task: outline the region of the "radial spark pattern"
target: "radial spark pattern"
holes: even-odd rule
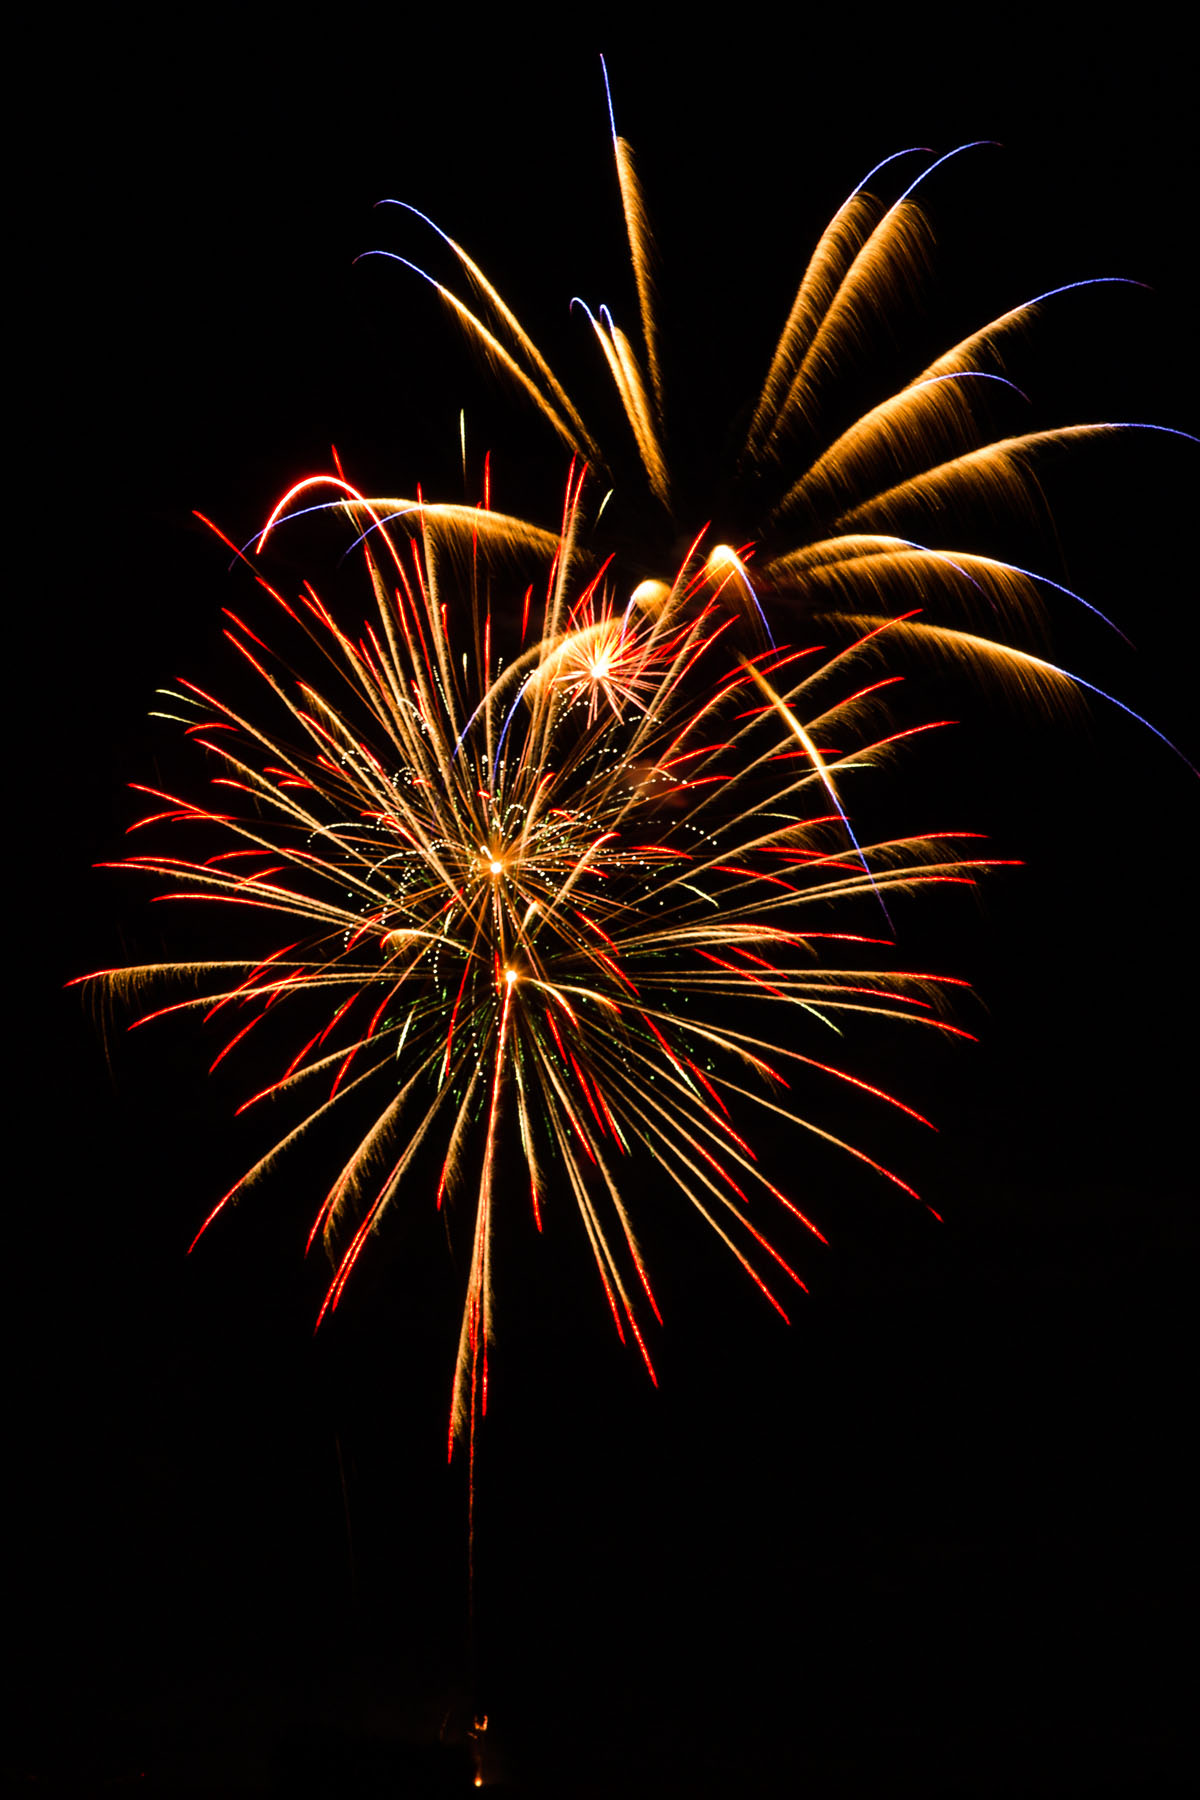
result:
[[[772,1241],[783,1220],[823,1234],[755,1156],[755,1115],[840,1144],[794,1098],[798,1071],[901,1105],[843,1068],[825,1047],[856,1013],[954,1033],[937,1008],[948,978],[894,967],[887,897],[903,887],[974,878],[970,845],[936,835],[860,845],[850,830],[841,791],[892,755],[901,736],[881,725],[878,630],[833,655],[750,645],[740,608],[724,604],[730,566],[695,546],[671,584],[648,584],[622,605],[605,574],[574,595],[572,546],[580,536],[583,478],[572,476],[561,535],[540,574],[541,616],[530,629],[531,596],[461,553],[457,531],[439,548],[439,509],[417,510],[390,527],[340,479],[335,484],[375,596],[372,616],[351,636],[308,586],[293,602],[270,587],[278,629],[324,670],[319,686],[269,649],[260,629],[231,614],[229,636],[263,685],[252,715],[185,684],[189,737],[215,761],[212,797],[196,802],[161,792],[141,828],[177,841],[124,862],[183,896],[255,913],[273,941],[246,960],[117,971],[107,981],[144,988],[162,976],[191,979],[202,992],[144,1015],[201,1011],[225,1034],[220,1053],[253,1068],[257,1028],[289,1014],[288,1057],[246,1106],[294,1108],[291,1122],[205,1224],[307,1137],[355,1116],[350,1096],[376,1095],[373,1123],[355,1138],[312,1223],[334,1266],[322,1313],[337,1305],[366,1242],[400,1198],[473,1210],[473,1243],[454,1382],[452,1438],[484,1408],[492,1317],[491,1248],[496,1207],[513,1205],[521,1166],[531,1222],[563,1202],[577,1208],[618,1333],[632,1338],[653,1375],[646,1321],[657,1309],[630,1202],[651,1169],[704,1218],[778,1311],[800,1275]],[[839,1147],[912,1193],[859,1145]]]

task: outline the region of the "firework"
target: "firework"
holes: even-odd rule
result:
[[[985,667],[990,677],[1041,701],[1060,702],[1079,688],[1129,713],[1121,701],[1045,659],[1039,637],[1047,595],[1110,622],[1088,601],[1048,576],[941,537],[947,517],[1044,513],[1036,466],[1048,453],[1122,433],[1152,431],[1196,441],[1165,426],[1106,421],[993,434],[997,415],[1017,421],[1031,402],[1005,371],[1004,356],[1048,307],[1080,305],[1083,291],[1126,280],[1104,276],[1049,289],[983,322],[893,390],[872,373],[872,348],[895,339],[895,324],[923,285],[933,237],[917,195],[945,163],[984,146],[974,142],[942,154],[911,148],[886,157],[853,190],[822,234],[796,292],[731,465],[713,482],[740,556],[725,545],[709,546],[710,574],[738,570],[728,594],[750,610],[760,607],[783,636],[817,621],[842,622],[855,633],[889,622],[893,650]],[[636,297],[640,347],[607,307],[574,299],[601,354],[624,424],[615,434],[595,432],[518,317],[464,247],[408,202],[386,201],[422,231],[435,233],[470,290],[470,302],[417,263],[388,249],[366,252],[398,262],[428,281],[498,374],[529,400],[565,447],[614,485],[619,507],[638,515],[633,531],[643,561],[660,545],[658,577],[669,580],[666,546],[691,537],[700,519],[688,515],[672,465],[656,299],[656,255],[630,146],[617,132],[609,98],[612,143]],[[842,397],[849,378],[874,385],[879,398],[848,424]],[[712,419],[712,441],[726,441],[728,419]],[[381,498],[373,502],[384,515],[408,502]],[[720,343],[707,349],[710,362],[720,361]]]
[[[121,863],[167,885],[167,897],[215,902],[267,932],[242,959],[158,965],[91,976],[127,990],[186,980],[198,991],[142,1016],[198,1011],[226,1033],[217,1060],[280,1059],[242,1108],[295,1111],[200,1230],[316,1133],[350,1134],[310,1230],[333,1267],[320,1317],[337,1307],[369,1239],[404,1195],[470,1211],[472,1247],[451,1397],[450,1446],[486,1411],[494,1215],[523,1169],[532,1224],[568,1197],[578,1212],[615,1325],[654,1374],[649,1322],[660,1314],[627,1196],[647,1162],[704,1219],[779,1312],[801,1275],[777,1245],[780,1222],[823,1235],[755,1156],[756,1117],[825,1138],[911,1195],[903,1179],[808,1116],[790,1086],[802,1072],[917,1113],[828,1057],[821,1044],[857,1014],[964,1036],[939,1010],[952,977],[893,968],[889,898],[900,890],[970,880],[989,863],[946,834],[859,842],[849,795],[908,738],[887,716],[896,654],[915,647],[985,664],[1043,698],[1090,685],[1007,639],[1036,618],[1051,581],[997,557],[929,541],[930,521],[971,502],[1008,509],[1037,501],[1032,464],[1046,449],[1133,428],[1105,423],[988,437],[984,398],[1018,393],[1002,371],[1003,348],[1061,288],[989,320],[847,425],[838,422],[837,383],[920,268],[928,234],[914,195],[938,157],[889,203],[878,196],[913,150],[887,159],[851,194],[819,241],[768,365],[728,486],[746,526],[725,543],[681,516],[670,459],[649,231],[629,148],[612,135],[640,315],[639,349],[604,308],[584,310],[618,396],[637,473],[630,483],[507,303],[464,249],[434,226],[477,299],[433,283],[469,334],[544,417],[573,458],[561,517],[553,528],[476,506],[363,496],[340,473],[299,482],[276,506],[257,545],[304,512],[342,518],[374,598],[371,616],[350,630],[309,586],[290,598],[259,576],[276,616],[260,629],[231,614],[229,638],[263,687],[242,709],[185,684],[171,704],[218,771],[206,802],[160,793],[142,828],[187,834],[186,853],[148,851]],[[638,581],[603,549],[596,494],[609,483],[647,505]],[[812,623],[828,617],[842,629],[840,650],[815,649]]]
[[[646,583],[623,601],[608,570],[575,589],[585,478],[573,472],[553,547],[483,512],[473,553],[464,559],[456,514],[428,506],[389,523],[340,478],[330,477],[373,592],[373,612],[352,635],[309,586],[291,600],[264,581],[276,622],[260,628],[231,613],[228,636],[261,684],[261,706],[239,708],[183,683],[171,709],[216,767],[208,800],[157,792],[141,830],[176,840],[119,863],[165,884],[165,897],[211,901],[267,928],[264,943],[242,959],[129,969],[91,978],[142,991],[164,978],[199,989],[137,1019],[200,1011],[223,1036],[217,1056],[258,1068],[281,1040],[278,1065],[242,1109],[290,1107],[292,1122],[213,1210],[201,1231],[310,1135],[358,1117],[352,1098],[376,1095],[370,1128],[357,1131],[311,1226],[333,1266],[321,1316],[337,1306],[363,1249],[390,1209],[423,1179],[422,1202],[467,1204],[473,1216],[471,1258],[453,1385],[450,1444],[485,1410],[493,1308],[491,1253],[496,1205],[514,1203],[513,1168],[523,1168],[530,1223],[571,1196],[614,1321],[654,1375],[647,1321],[659,1312],[626,1196],[649,1160],[716,1233],[778,1312],[801,1276],[773,1242],[778,1222],[823,1233],[759,1164],[752,1144],[755,1113],[830,1141],[911,1195],[906,1182],[799,1110],[791,1085],[799,1073],[846,1084],[921,1117],[830,1059],[831,1032],[865,1014],[947,1034],[961,1031],[939,1014],[949,977],[893,968],[887,899],[901,889],[971,880],[982,865],[965,842],[936,835],[859,844],[849,826],[842,791],[892,756],[901,737],[882,716],[884,632],[873,630],[833,655],[752,645],[721,591],[736,573],[693,548],[669,584]],[[535,589],[494,573],[480,543],[543,558]],[[266,646],[268,630],[319,656],[320,686]],[[284,498],[264,533],[311,497],[309,481]]]

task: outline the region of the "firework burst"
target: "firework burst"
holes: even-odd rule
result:
[[[840,793],[892,755],[903,736],[883,723],[878,665],[886,634],[874,629],[835,654],[738,645],[739,617],[721,598],[732,571],[695,545],[670,584],[645,584],[622,604],[606,571],[572,595],[585,481],[572,473],[560,533],[540,573],[537,629],[529,630],[533,590],[494,575],[478,551],[464,564],[457,529],[439,543],[446,509],[418,508],[390,524],[340,478],[331,478],[373,591],[373,612],[351,636],[308,584],[293,600],[262,580],[276,615],[274,630],[229,614],[229,638],[262,686],[262,705],[242,711],[185,682],[187,736],[215,762],[209,800],[159,793],[138,830],[191,835],[186,854],[145,851],[118,864],[166,884],[166,895],[248,910],[267,928],[270,944],[242,961],[176,963],[89,977],[143,990],[164,976],[200,989],[136,1021],[199,1011],[225,1034],[216,1062],[278,1041],[276,1021],[287,1014],[286,1053],[242,1109],[293,1107],[293,1121],[209,1215],[200,1232],[311,1134],[355,1117],[351,1096],[376,1095],[311,1223],[333,1266],[321,1317],[337,1306],[369,1238],[422,1173],[438,1203],[470,1207],[472,1247],[453,1386],[450,1444],[486,1409],[494,1210],[514,1203],[513,1167],[523,1167],[531,1223],[569,1195],[578,1212],[614,1322],[654,1375],[647,1323],[659,1313],[628,1199],[650,1163],[715,1232],[778,1312],[802,1276],[774,1244],[777,1223],[823,1233],[761,1165],[751,1144],[756,1112],[829,1141],[911,1195],[904,1180],[800,1111],[790,1081],[802,1070],[919,1114],[832,1061],[821,1042],[859,1014],[955,1034],[939,1009],[949,978],[892,967],[888,896],[934,882],[969,882],[983,864],[957,836],[857,842]],[[266,643],[281,630],[324,662],[320,687]],[[529,550],[521,531],[480,513],[479,542]],[[263,539],[314,484],[305,482],[280,502]],[[874,927],[843,929],[858,910]]]
[[[1048,599],[1105,619],[1087,600],[1046,575],[944,537],[947,518],[1045,516],[1038,466],[1059,451],[1127,433],[1159,432],[1195,443],[1190,434],[1143,423],[1104,421],[1028,430],[1029,398],[1005,371],[1005,357],[1047,309],[1086,304],[1089,289],[1140,285],[1114,276],[1076,280],[1032,296],[984,321],[893,388],[895,356],[875,357],[925,284],[933,234],[920,202],[946,163],[987,146],[971,142],[940,155],[914,147],[884,158],[851,192],[821,236],[795,294],[728,467],[707,477],[714,491],[697,514],[694,487],[673,467],[682,433],[670,429],[657,298],[657,257],[630,146],[617,132],[610,96],[609,118],[639,326],[631,337],[608,306],[573,299],[599,351],[620,411],[618,428],[597,432],[506,300],[463,246],[408,202],[387,200],[417,232],[435,233],[454,271],[445,282],[391,249],[366,252],[398,262],[427,281],[502,380],[533,405],[563,445],[612,484],[642,563],[667,582],[672,545],[690,539],[704,515],[726,517],[726,534],[754,546],[753,574],[729,545],[709,545],[709,572],[715,581],[737,569],[726,596],[785,636],[828,624],[857,633],[888,621],[893,652],[979,668],[1014,692],[1056,705],[1082,689],[1129,713],[1122,702],[1046,659],[1042,622]],[[850,379],[875,398],[847,423],[844,395]],[[707,419],[704,442],[725,443],[729,420]],[[382,498],[372,501],[384,517],[409,502]],[[709,365],[721,361],[720,341],[705,348]]]

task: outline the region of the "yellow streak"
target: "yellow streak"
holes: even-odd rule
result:
[[[583,443],[589,447],[589,454],[598,461],[598,455],[581,417],[534,342],[515,315],[480,268],[462,247],[439,228],[439,233],[466,270],[472,282],[494,308],[520,348],[537,368],[563,410],[570,418]],[[467,312],[467,318],[477,325],[473,315]],[[524,381],[518,369],[517,374]]]
[[[663,414],[663,388],[657,348],[657,331],[654,313],[654,289],[650,266],[653,247],[642,191],[635,171],[631,147],[623,138],[614,140],[614,152],[633,270],[636,284],[648,367],[655,396],[656,410],[660,422]]]
[[[872,222],[878,216],[879,203],[865,195],[854,196],[827,226],[809,262],[777,345],[751,421],[745,451],[754,454],[773,430],[799,364],[809,346]]]
[[[1024,466],[1026,457],[1050,445],[1109,434],[1118,427],[1106,424],[1090,424],[1059,428],[1002,439],[955,458],[901,482],[843,512],[835,522],[840,527],[865,521],[873,511],[887,517],[915,501],[941,505],[947,488],[958,482],[969,489],[992,490],[1005,500],[1011,500],[1014,491],[1027,492],[1033,481]]]
[[[870,313],[879,312],[894,299],[903,281],[910,287],[922,264],[928,228],[917,205],[903,201],[889,209],[854,255],[803,355],[763,446],[771,450],[798,414],[806,418],[811,413],[815,388],[825,370],[840,368],[857,339],[863,338]]]
[[[867,480],[875,481],[883,467],[894,477],[919,458],[927,464],[934,455],[963,449],[970,435],[978,436],[968,383],[945,379],[918,380],[864,414],[836,439],[789,489],[771,516],[780,517],[801,501],[816,506],[828,504],[830,495],[860,487]]]
[[[1021,692],[1045,705],[1052,699],[1059,702],[1067,698],[1079,699],[1079,689],[1068,674],[1034,654],[960,630],[914,621],[897,621],[891,627],[902,640],[923,648],[966,659],[974,658],[995,666]],[[859,618],[846,621],[855,625],[869,625],[871,620]]]
[[[970,553],[921,548],[882,538],[877,543],[897,545],[894,549],[869,549],[813,562],[805,549],[780,557],[763,570],[772,581],[787,582],[804,575],[807,585],[814,582],[852,598],[872,599],[891,608],[903,603],[906,589],[913,605],[923,607],[930,600],[932,574],[938,577],[936,593],[951,593],[964,611],[992,617],[997,605],[1007,617],[1031,629],[1038,627],[1044,610],[1035,583],[1016,569],[990,558]],[[813,671],[802,686],[825,675],[835,664],[832,660]],[[847,545],[873,541],[856,537],[845,539]],[[853,615],[839,610],[838,617],[848,621]],[[870,644],[851,648],[870,651]],[[882,616],[875,621],[876,627],[885,623]]]
[[[844,821],[845,815],[827,764],[805,728],[784,701],[762,675],[758,669],[743,656],[739,655],[739,660],[770,703],[783,719],[804,749]]]
[[[1038,311],[1037,302],[1027,302],[996,318],[943,353],[918,377],[918,381],[960,371],[974,366],[982,354],[986,354],[995,365],[1003,367],[1002,359],[995,345],[998,339],[1032,322]]]
[[[474,335],[488,354],[492,356],[504,371],[525,390],[562,439],[574,452],[587,456],[594,464],[602,464],[602,459],[597,446],[568,402],[569,422],[494,335],[470,309],[442,284],[434,281],[432,285],[470,333]],[[552,383],[555,396],[565,398],[557,383]],[[529,348],[530,341],[521,333],[522,348]]]
[[[655,496],[669,509],[669,492],[666,469],[648,405],[640,372],[628,341],[614,324],[610,333],[600,319],[593,319],[592,324],[636,442],[639,455]]]

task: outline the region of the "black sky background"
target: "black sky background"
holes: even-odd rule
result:
[[[460,1275],[421,1196],[314,1345],[322,1270],[303,1266],[304,1173],[272,1183],[185,1258],[195,1225],[256,1152],[227,1121],[242,1088],[202,1076],[213,1050],[180,1030],[103,1038],[67,979],[91,967],[170,955],[182,930],[123,876],[95,872],[139,808],[124,786],[171,765],[170,730],[146,720],[154,687],[178,674],[221,682],[225,561],[190,509],[247,539],[289,482],[327,466],[331,442],[364,491],[461,495],[457,415],[466,407],[473,468],[490,448],[497,505],[553,521],[566,471],[557,442],[485,377],[422,283],[362,249],[428,254],[428,240],[372,207],[387,194],[418,204],[474,253],[591,412],[604,392],[573,293],[634,316],[596,51],[608,50],[619,128],[633,142],[659,243],[678,447],[702,494],[709,430],[751,394],[817,233],[865,171],[894,148],[990,138],[927,187],[938,258],[911,365],[1031,293],[1097,273],[1150,284],[1068,297],[1020,353],[1036,424],[1134,418],[1197,429],[1187,76],[1149,12],[1135,41],[1072,37],[1050,14],[1037,37],[764,30],[750,8],[723,37],[655,51],[620,36],[488,37],[352,21],[342,34],[77,37],[40,145],[37,458],[52,495],[28,592],[38,701],[30,801],[39,880],[29,973],[30,1087],[12,1135],[31,1138],[31,1171],[14,1198],[18,1704],[4,1759],[20,1791],[332,1794],[451,1792],[467,1783],[463,1477],[444,1466],[444,1415],[457,1332]],[[1194,776],[1157,741],[1109,711],[1048,724],[929,678],[912,703],[966,722],[895,791],[903,824],[975,827],[1027,866],[905,921],[907,955],[973,981],[976,1048],[862,1046],[862,1061],[940,1123],[936,1139],[846,1109],[946,1218],[941,1227],[806,1147],[797,1175],[835,1242],[804,1265],[813,1290],[787,1330],[682,1216],[642,1214],[667,1315],[657,1393],[617,1343],[571,1224],[507,1234],[493,1401],[480,1461],[480,1688],[513,1785],[559,1793],[1154,1794],[1185,1778],[1181,1592],[1191,1553],[1186,1463],[1192,1217]],[[1194,444],[1143,437],[1081,449],[1046,474],[1058,539],[1019,547],[1121,622],[1136,652],[1057,612],[1061,660],[1125,698],[1195,759]]]

